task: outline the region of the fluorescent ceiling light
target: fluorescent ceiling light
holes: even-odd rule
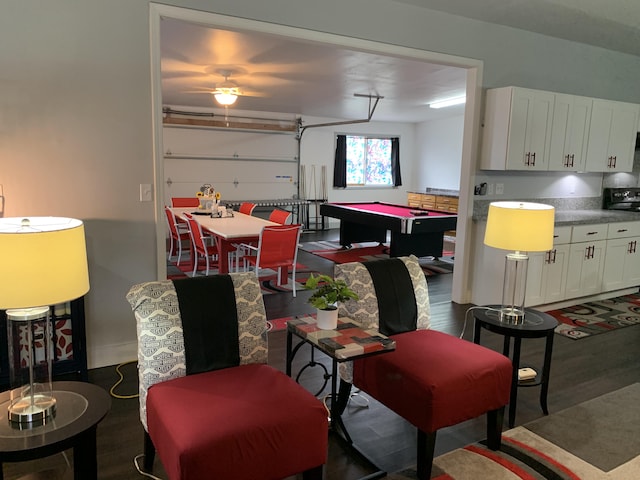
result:
[[[466,100],[466,96],[463,96],[451,98],[439,101],[434,102],[429,104],[429,108],[437,109],[457,105],[464,104]]]

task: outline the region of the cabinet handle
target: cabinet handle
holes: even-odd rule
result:
[[[610,155],[608,158],[608,162],[607,167],[610,168],[611,168],[612,164],[612,158]]]
[[[568,154],[564,156],[564,162],[563,166],[565,167],[569,167],[570,165],[570,155]]]
[[[535,166],[536,154],[534,151],[532,154],[532,161],[531,166]]]
[[[570,167],[574,167],[574,159],[575,155],[573,154],[570,155],[571,158]]]
[[[613,168],[616,168],[617,160],[617,156],[613,156],[612,159],[613,157]]]
[[[619,229],[618,228],[617,233],[622,233],[628,231],[628,229]]]
[[[530,152],[527,152],[525,155],[525,166],[529,166],[530,164]]]
[[[587,248],[586,246],[585,259],[590,259],[594,258],[595,252],[595,246],[588,246]]]
[[[597,231],[590,231],[592,232],[588,232],[587,235],[594,235],[600,233]]]
[[[631,254],[636,252],[636,248],[637,242],[635,241],[630,241],[628,244],[628,249],[627,253]]]

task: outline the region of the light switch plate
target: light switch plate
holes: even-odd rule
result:
[[[140,184],[140,202],[151,202],[153,199],[152,192],[152,188],[151,184]]]

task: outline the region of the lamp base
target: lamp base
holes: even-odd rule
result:
[[[18,400],[13,402],[8,408],[8,417],[11,423],[16,425],[23,429],[25,425],[32,426],[38,426],[46,423],[47,419],[55,416],[56,406],[56,399],[52,396],[44,394],[34,394],[33,396],[27,395]]]
[[[524,323],[524,319],[525,315],[524,309],[513,307],[504,306],[499,311],[499,318],[502,323],[513,325],[519,325]]]

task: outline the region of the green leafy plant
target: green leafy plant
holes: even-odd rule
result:
[[[335,280],[331,277],[323,274],[315,276],[311,274],[304,286],[307,290],[316,290],[307,301],[313,306],[321,310],[327,310],[334,309],[337,302],[346,301],[350,299],[358,300],[359,298],[357,294],[347,286],[343,280]]]

